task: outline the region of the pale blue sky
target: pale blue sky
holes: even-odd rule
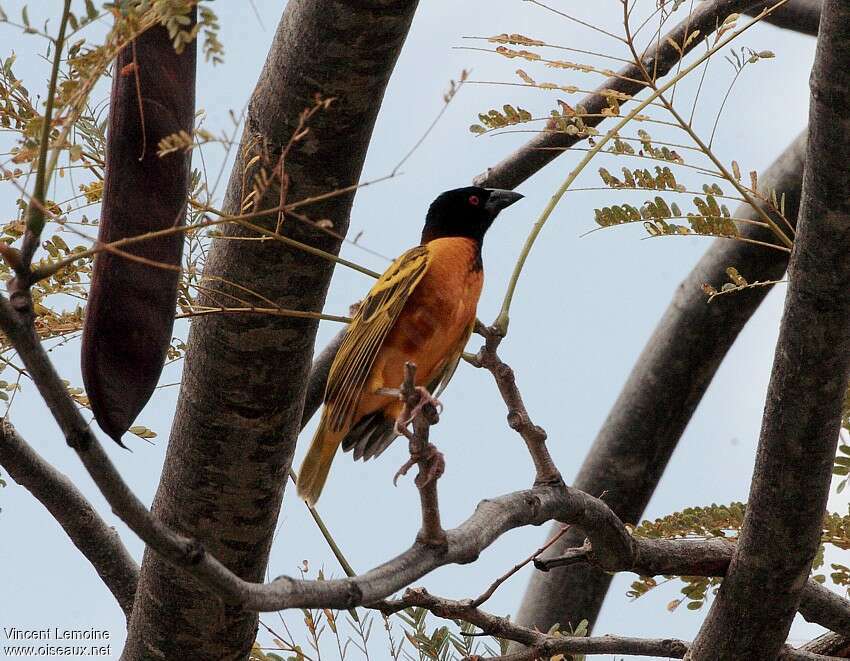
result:
[[[676,286],[710,241],[685,237],[645,242],[639,228],[619,228],[580,237],[594,226],[593,207],[636,200],[609,191],[568,193],[543,232],[520,281],[502,357],[514,366],[530,413],[549,433],[551,450],[567,480],[571,479]],[[455,47],[485,45],[462,37],[518,32],[554,43],[626,56],[623,45],[520,0],[422,3],[386,95],[365,168],[364,180],[387,175],[434,118],[449,80],[468,68],[474,81],[515,81],[518,66],[540,79],[595,88],[600,77],[537,66]],[[692,421],[646,514],[652,518],[687,506],[746,499],[784,289],[773,291],[733,348]],[[508,102],[545,115],[560,97],[574,105],[579,97],[495,85],[469,84],[462,90],[432,134],[403,168],[403,175],[360,191],[354,206],[350,235],[363,230],[362,244],[392,257],[416,242],[428,203],[442,190],[461,186],[523,142],[528,134],[476,138],[467,129],[479,112]],[[50,516],[25,490],[10,481],[0,493],[0,626],[107,628],[119,642],[125,636],[123,617],[111,596]],[[432,437],[446,455],[447,470],[439,485],[446,526],[465,520],[480,499],[529,486],[533,470],[520,439],[505,425],[503,405],[489,376],[463,364],[443,399],[445,412]],[[807,81],[815,40],[760,25],[739,43],[778,55],[744,72],[726,110],[714,147],[724,161],[738,160],[743,171],[766,167],[806,123]],[[418,498],[409,478],[393,488],[391,478],[406,456],[405,444],[396,444],[376,462],[353,464],[348,456],[338,456],[319,508],[354,567],[364,571],[409,546],[418,528]],[[246,102],[285,2],[254,0],[260,21],[246,2],[214,2],[221,21],[226,63],[215,68],[200,64],[197,105],[208,113],[207,129],[229,128],[228,110],[239,112]],[[527,198],[504,213],[488,235],[484,253],[486,281],[478,315],[487,322],[495,318],[512,265],[530,227],[554,190],[581,156],[571,152],[519,188]],[[692,639],[706,611],[664,610],[679,589],[667,585],[633,603],[624,595],[632,575],[616,577],[596,632]],[[136,558],[143,545],[112,516],[31,387],[14,406],[12,420],[33,446],[77,483],[109,522],[115,524]],[[485,552],[474,566],[443,568],[420,582],[433,592],[450,597],[473,596],[543,541],[543,528],[513,531]],[[161,434],[153,447],[131,438],[132,454],[105,442],[119,469],[145,502],[150,502],[157,484],[177,392],[175,387],[160,390],[138,420]],[[294,574],[303,558],[331,574],[340,572],[303,507],[288,488],[269,574]],[[18,71],[32,90],[43,89],[46,67],[32,56],[43,51],[42,41],[0,24],[0,56],[18,52]],[[709,68],[696,127],[707,135],[732,74],[730,66],[717,57]],[[329,313],[341,314],[371,286],[368,277],[338,268],[327,303]],[[619,34],[622,5],[614,0],[593,3],[561,2],[556,6]],[[514,613],[531,570],[526,569],[498,591],[486,607],[500,614]],[[78,342],[52,352],[64,376],[79,385]],[[619,160],[605,155],[583,175],[577,186],[599,186],[596,167],[620,168]],[[348,245],[342,254],[380,271],[388,262]],[[4,222],[13,214],[14,189],[0,185],[0,206]],[[818,627],[797,622],[790,637],[798,642],[818,634]],[[214,146],[204,153],[209,172],[219,170],[223,151]],[[322,345],[339,327],[323,322],[317,344]],[[48,11],[31,3],[30,16],[38,24]],[[13,17],[24,3],[4,0],[3,8]],[[170,369],[162,383],[179,381],[179,369]],[[833,509],[846,509],[846,498],[833,496]],[[684,84],[680,99],[690,99],[694,84]],[[0,133],[0,151],[8,151],[9,134]],[[300,632],[300,612],[286,618]],[[278,615],[267,614],[263,621],[279,625]],[[639,8],[655,6],[650,0],[639,0]],[[553,57],[576,59],[563,51]]]

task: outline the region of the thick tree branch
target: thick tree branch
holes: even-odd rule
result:
[[[817,37],[818,27],[823,0],[790,0],[766,17],[764,21],[779,27]],[[754,15],[775,3],[769,0],[745,11],[747,14]]]
[[[139,567],[122,542],[117,532],[104,521],[89,502],[68,478],[47,462],[24,441],[10,423],[4,419],[0,424],[0,463],[14,480],[29,491],[50,513],[82,554],[92,565],[106,586],[110,590],[129,620],[139,576]]]
[[[267,316],[212,315],[195,319],[191,326],[180,394],[160,485],[152,507],[160,521],[190,538],[199,539],[228,568],[246,582],[263,580],[301,419],[318,321]],[[412,20],[418,0],[289,0],[247,110],[245,128],[222,209],[227,214],[278,209],[282,202],[324,195],[357,184],[381,101]],[[249,654],[258,620],[254,614],[221,605],[214,593],[149,551],[145,557],[125,655],[131,661],[163,654],[169,658],[233,658]],[[249,228],[227,225],[228,239],[214,241],[204,270],[224,293],[241,294],[222,283],[231,282],[256,292],[283,308],[317,312],[322,308],[332,272],[332,263],[280,242],[228,240],[257,234]],[[258,227],[336,255],[340,241],[311,226],[272,211],[253,220]],[[337,236],[346,234],[354,190],[343,195],[322,198],[308,209],[312,217],[329,219]],[[309,132],[290,147],[304,110],[316,107],[316,94],[333,102],[309,118]],[[217,292],[201,296],[200,305],[216,305]]]
[[[590,543],[572,549],[560,556],[543,560],[534,560],[535,567],[545,572],[560,567],[588,564],[607,572],[629,571],[644,576],[725,576],[735,549],[735,544],[723,538],[704,540],[680,539],[653,539],[633,537],[631,547],[619,547],[624,553],[613,560],[608,553],[604,563],[598,560]],[[808,579],[803,590],[799,610],[805,619],[840,633],[850,636],[850,602],[813,580]]]
[[[694,661],[774,657],[787,634],[819,542],[838,436],[842,405],[850,376],[850,266],[845,253],[850,241],[850,172],[845,164],[850,147],[850,5],[839,0],[824,1],[814,66],[812,71],[808,146],[798,230],[789,268],[789,284],[765,408],[752,484],[740,539],[726,577],[691,651]]]
[[[690,418],[733,342],[771,288],[757,288],[720,298],[708,305],[701,288],[703,283],[720,284],[727,279],[725,268],[734,266],[751,281],[780,279],[787,265],[787,253],[767,250],[755,245],[718,238],[681,284],[635,365],[576,477],[574,487],[592,494],[606,493],[605,500],[623,521],[636,524],[645,509]],[[575,566],[551,575],[533,574],[516,620],[522,624],[546,630],[557,622],[577,624],[584,618],[594,623],[611,579],[610,575],[589,566]],[[797,215],[806,141],[801,134],[759,178],[761,190],[786,194],[786,216],[794,220]],[[546,557],[559,555],[583,542],[581,534],[570,532],[551,548]],[[746,224],[741,235],[764,240],[769,234],[760,228]],[[734,212],[736,217],[757,219],[755,211],[743,206]],[[551,534],[561,532],[556,526]]]
[[[830,632],[819,637],[802,646],[800,649],[813,653],[836,656],[840,658],[848,658],[850,655],[850,637]]]

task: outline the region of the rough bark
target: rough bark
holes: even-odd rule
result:
[[[315,321],[261,316],[236,318],[217,314],[196,320],[192,326],[178,407],[154,511],[166,524],[202,541],[216,557],[245,580],[262,579],[299,428],[316,327]],[[417,0],[291,0],[287,5],[248,110],[245,133],[227,193],[225,211],[238,213],[258,174],[273,175],[281,152],[295,130],[301,111],[312,106],[315,93],[336,99],[329,111],[314,116],[309,135],[288,154],[285,167],[290,180],[288,199],[301,199],[357,182],[381,99],[415,11]],[[123,658],[244,658],[250,649],[257,625],[257,615],[225,606],[198,582],[147,551]],[[275,242],[222,240],[214,243],[205,272],[254,290],[285,308],[321,310],[332,270],[332,264]],[[332,219],[337,232],[345,233],[353,194],[328,199],[309,208],[314,217]],[[283,221],[282,233],[334,253],[339,243],[303,224]],[[279,204],[280,186],[272,185],[251,208],[271,208]],[[259,222],[274,228],[277,214]]]
[[[815,639],[804,645],[801,649],[807,651],[820,654],[836,656],[840,658],[847,658],[850,654],[850,637],[830,632]]]
[[[810,83],[809,137],[797,234],[789,268],[789,284],[767,397],[752,484],[740,539],[726,577],[690,653],[693,660],[774,659],[786,637],[819,542],[822,518],[826,507],[844,397],[850,375],[850,262],[845,258],[850,241],[850,172],[845,161],[850,145],[850,4],[839,0],[824,1],[816,53]]]
[[[725,282],[727,266],[736,266],[750,281],[780,279],[787,265],[787,253],[718,238],[683,281],[643,351],[597,437],[574,482],[574,487],[592,494],[606,493],[605,500],[623,521],[636,523],[647,505],[688,422],[730,347],[769,291],[768,286],[718,298],[708,305],[701,284]],[[585,618],[594,623],[612,577],[596,568],[575,566],[556,569],[549,574],[533,573],[517,617],[518,623],[545,631],[555,623],[577,623]],[[786,193],[786,212],[789,218],[796,218],[805,152],[805,135],[800,135],[759,179],[762,189]],[[569,532],[548,550],[545,557],[555,557],[582,543],[581,533]],[[741,233],[752,238],[766,238],[762,229],[748,225]],[[735,217],[757,219],[756,212],[749,207],[736,210]]]

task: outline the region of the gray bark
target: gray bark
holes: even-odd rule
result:
[[[815,653],[836,656],[840,658],[847,658],[850,654],[850,638],[840,634],[829,632],[815,639],[804,645],[801,649]]]
[[[591,494],[606,492],[605,500],[623,521],[635,523],[640,519],[686,426],[728,350],[769,291],[768,286],[717,298],[708,305],[701,284],[725,282],[727,266],[736,266],[750,281],[780,279],[787,265],[787,253],[718,238],[682,283],[633,369],[578,474],[573,486]],[[576,625],[584,618],[594,623],[612,577],[596,568],[572,566],[533,574],[517,616],[518,623],[545,631],[555,623]],[[786,212],[789,218],[796,218],[805,151],[805,135],[799,136],[760,178],[760,187],[786,193]],[[567,533],[544,556],[553,558],[582,543],[581,533]],[[748,225],[741,234],[754,238],[767,239],[764,229]],[[737,217],[758,219],[754,210],[746,206],[733,213]]]
[[[196,319],[191,330],[180,395],[165,465],[152,510],[166,525],[202,541],[211,553],[246,581],[262,580],[300,423],[316,328],[315,321],[262,316],[240,317],[217,315]],[[271,174],[304,109],[312,107],[314,93],[336,99],[330,110],[317,115],[310,123],[310,134],[287,155],[288,199],[296,200],[357,183],[384,90],[409,28],[417,0],[289,0],[248,109],[245,133],[227,193],[224,211],[236,214],[259,168]],[[225,605],[192,578],[148,550],[145,556],[123,659],[178,658],[244,659],[250,649],[257,626],[257,616]],[[224,241],[214,243],[205,272],[250,288],[286,308],[321,311],[333,264],[272,241]],[[307,209],[314,218],[331,218],[337,232],[345,233],[353,194],[328,199]],[[289,218],[285,220],[282,234],[336,253],[337,241]],[[259,209],[278,205],[281,192],[276,184],[262,197]],[[276,214],[257,223],[274,228]],[[246,165],[255,154],[262,157],[246,171]]]
[[[817,48],[810,83],[809,137],[797,234],[789,268],[789,284],[767,397],[752,484],[741,535],[726,577],[690,653],[693,660],[774,659],[786,638],[818,545],[838,437],[842,405],[850,376],[850,262],[847,258],[850,236],[850,172],[845,161],[850,145],[850,3],[838,0],[824,1]]]

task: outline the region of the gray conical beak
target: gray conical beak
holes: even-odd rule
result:
[[[510,190],[496,189],[487,189],[490,194],[488,199],[485,205],[485,209],[491,213],[494,217],[502,210],[518,201],[524,197],[523,195]]]

